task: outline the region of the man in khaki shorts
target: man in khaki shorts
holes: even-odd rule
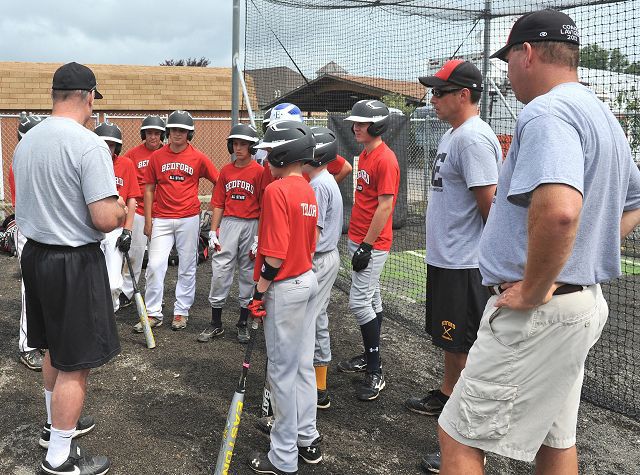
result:
[[[599,283],[620,276],[620,240],[640,222],[640,172],[633,162],[624,132],[609,108],[590,90],[578,82],[579,32],[572,19],[562,12],[547,10],[526,14],[514,24],[506,46],[492,56],[508,62],[508,75],[517,99],[526,104],[517,121],[510,150],[500,172],[496,196],[480,242],[479,263],[483,281],[493,294],[486,305],[476,341],[469,353],[467,363],[439,419],[443,474],[483,474],[484,450],[523,461],[536,461],[536,474],[577,474],[576,423],[586,356],[600,335],[609,313]]]

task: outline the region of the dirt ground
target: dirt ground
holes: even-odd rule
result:
[[[156,331],[157,349],[146,350],[143,336],[132,333],[131,327],[136,321],[135,309],[130,307],[119,312],[117,318],[123,352],[109,364],[92,373],[84,412],[97,418],[97,429],[79,441],[91,453],[108,455],[112,461],[111,473],[131,475],[164,474],[208,474],[215,463],[227,410],[240,373],[243,347],[235,341],[234,325],[237,317],[237,301],[231,298],[223,316],[227,332],[223,337],[207,344],[198,343],[195,338],[208,321],[210,313],[207,298],[211,272],[208,263],[198,267],[198,291],[187,329],[174,333],[167,324]],[[420,474],[419,457],[436,447],[436,419],[411,413],[403,407],[404,399],[437,386],[442,369],[440,353],[433,348],[423,333],[416,333],[387,315],[383,329],[382,349],[388,386],[377,401],[366,403],[356,401],[353,388],[358,378],[333,371],[337,362],[360,350],[360,333],[348,309],[347,295],[336,289],[329,308],[334,362],[330,370],[329,381],[332,402],[330,410],[318,412],[318,428],[324,435],[324,462],[316,467],[300,465],[300,474]],[[28,370],[17,361],[17,346],[20,303],[17,259],[0,255],[4,277],[0,281],[0,475],[24,475],[37,473],[43,451],[37,443],[45,415],[40,374]],[[584,402],[579,416],[578,437],[581,474],[640,474],[640,423]],[[259,336],[247,384],[246,404],[231,473],[248,474],[247,459],[253,450],[267,450],[269,440],[253,426],[258,416],[264,375],[263,338]],[[532,466],[488,455],[487,474],[521,474],[533,472]],[[166,317],[172,312],[176,267],[170,267],[166,282]]]

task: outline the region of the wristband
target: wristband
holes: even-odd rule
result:
[[[264,292],[259,292],[257,288],[257,283],[254,287],[253,300],[258,300],[262,301],[264,296]]]
[[[265,261],[262,266],[261,272],[260,276],[269,281],[273,281],[275,278],[279,270],[279,268],[274,267],[269,264]]]

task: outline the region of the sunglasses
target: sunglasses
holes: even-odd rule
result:
[[[434,97],[439,98],[440,98],[450,93],[456,92],[461,90],[464,88],[446,89],[432,88],[431,93]]]

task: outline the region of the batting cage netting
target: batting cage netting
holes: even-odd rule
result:
[[[339,153],[357,168],[357,156],[361,151],[344,119],[356,100],[378,98],[393,109],[391,128],[383,137],[397,155],[401,171],[401,185],[394,216],[394,244],[380,281],[387,313],[419,332],[424,326],[426,273],[425,256],[425,211],[428,200],[428,184],[438,142],[449,126],[438,120],[417,77],[433,74],[451,57],[473,61],[486,77],[480,115],[494,128],[506,155],[517,115],[521,109],[507,80],[507,64],[487,57],[505,44],[511,25],[521,14],[545,8],[562,9],[574,19],[581,33],[580,78],[614,111],[628,135],[636,161],[640,160],[640,37],[640,1],[536,1],[456,0],[438,1],[416,0],[245,0],[245,75],[252,77],[261,111],[281,102],[291,102],[302,108],[310,125],[328,125],[339,136]],[[597,346],[591,351],[585,373],[584,398],[635,418],[640,418],[640,329],[638,299],[640,295],[640,233],[624,241],[622,248],[622,277],[603,286],[610,309],[609,321]],[[345,231],[350,218],[354,181],[346,178],[341,184],[345,208]],[[341,244],[343,264],[339,285],[348,291],[349,266],[344,235]]]

